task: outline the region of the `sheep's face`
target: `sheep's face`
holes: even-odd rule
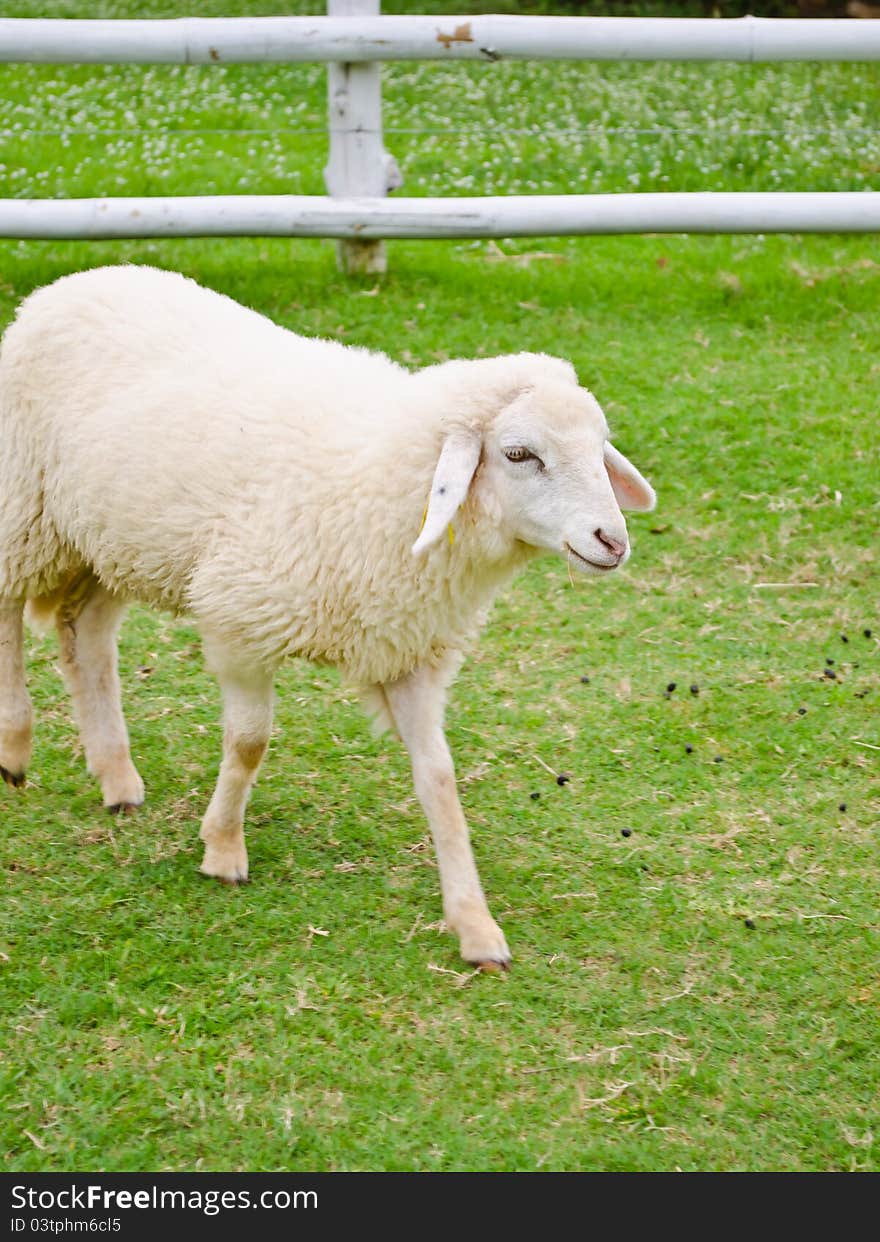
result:
[[[591,575],[606,572],[621,565],[629,554],[626,526],[603,459],[608,427],[597,403],[588,392],[570,384],[542,385],[519,395],[500,413],[485,438],[482,484],[495,499],[503,525],[514,539],[529,546],[559,552],[580,570]]]
[[[498,414],[481,437],[466,430],[451,434],[443,447],[434,477],[426,523],[413,551],[418,553],[438,540],[473,484],[482,509],[493,515],[500,545],[521,544],[562,554],[570,564],[586,574],[599,575],[623,565],[630,554],[627,530],[621,509],[646,510],[654,508],[654,491],[641,475],[610,443],[604,414],[592,395],[572,382],[543,382],[516,395]]]
[[[553,380],[520,392],[502,408],[482,436],[466,429],[451,433],[444,444],[433,480],[426,521],[413,549],[417,554],[437,542],[472,487],[484,512],[493,515],[499,549],[518,543],[559,553],[584,574],[605,574],[623,564],[629,556],[629,538],[621,509],[653,509],[654,490],[608,439],[608,426],[594,396],[576,384]]]

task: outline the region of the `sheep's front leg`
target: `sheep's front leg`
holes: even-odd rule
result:
[[[223,665],[217,670],[224,701],[224,730],[223,757],[217,784],[199,832],[206,848],[200,870],[205,874],[231,883],[244,882],[248,876],[248,864],[243,825],[246,803],[269,740],[272,720],[272,675],[251,669],[245,671]]]
[[[490,915],[472,854],[467,826],[457,793],[453,763],[443,730],[444,676],[436,670],[423,666],[407,677],[383,687],[398,732],[411,758],[415,790],[428,819],[438,859],[445,922],[458,935],[463,959],[487,969],[506,968],[511,957],[504,936]]]

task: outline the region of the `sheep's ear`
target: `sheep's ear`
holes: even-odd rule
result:
[[[447,437],[440,454],[434,475],[423,527],[412,549],[413,554],[418,555],[433,545],[446,531],[467,494],[480,458],[481,440],[477,435],[465,432],[454,432]]]
[[[655,507],[656,496],[652,487],[632,464],[613,445],[606,441],[604,449],[604,460],[616,500],[622,509],[637,511],[650,511]]]

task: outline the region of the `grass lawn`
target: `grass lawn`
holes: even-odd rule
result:
[[[276,733],[248,814],[252,884],[234,891],[199,877],[197,830],[220,760],[219,696],[187,620],[132,610],[120,656],[134,754],[149,795],[137,817],[110,819],[86,774],[50,640],[31,640],[28,661],[38,729],[28,788],[0,790],[3,901],[0,928],[0,1160],[10,1169],[876,1170],[880,1167],[878,1013],[880,599],[878,430],[880,261],[875,238],[646,238],[391,244],[388,277],[357,282],[338,275],[330,242],[243,240],[107,243],[0,243],[0,324],[29,290],[76,268],[129,260],[182,270],[297,329],[382,349],[410,364],[529,348],[569,357],[606,408],[617,442],[658,488],[657,512],[631,518],[633,559],[611,582],[570,581],[563,563],[539,560],[500,601],[452,696],[448,727],[484,884],[515,955],[510,976],[471,976],[439,926],[439,886],[425,825],[399,744],[374,739],[334,672],[295,662],[279,677]],[[824,189],[877,187],[876,66],[419,66],[388,68],[386,120],[411,193],[494,193],[645,189]],[[0,195],[319,191],[325,147],[321,67],[216,69],[0,67]],[[83,15],[82,6],[17,4],[12,13]]]

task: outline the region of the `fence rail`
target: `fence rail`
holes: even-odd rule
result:
[[[671,192],[667,193],[516,196],[477,198],[399,198],[365,197],[336,199],[320,196],[222,196],[0,201],[0,237],[38,239],[102,239],[147,237],[246,236],[324,237],[365,243],[379,239],[451,239],[641,233],[863,233],[880,231],[880,194],[860,192],[784,193]]]
[[[0,19],[0,62],[79,63],[142,63],[227,64],[320,61],[349,63],[406,60],[475,60],[489,63],[510,59],[557,59],[597,61],[724,61],[747,62],[880,60],[880,23],[835,19],[767,19],[748,16],[734,19],[551,17],[493,15],[449,17],[376,15],[355,17],[199,18],[125,20]]]

